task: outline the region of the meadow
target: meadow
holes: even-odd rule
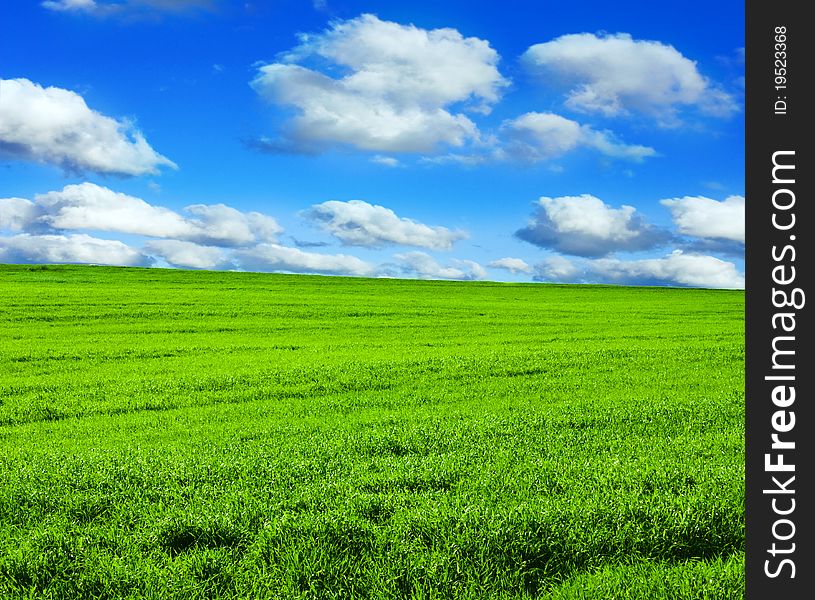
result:
[[[424,281],[124,268],[0,265],[0,598],[522,599],[737,599],[744,594],[744,294],[737,291],[628,287]]]

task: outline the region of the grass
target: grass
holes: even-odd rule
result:
[[[709,290],[351,279],[305,276],[61,266],[1,266],[0,276],[0,598],[377,598],[726,599],[744,596],[743,292]]]

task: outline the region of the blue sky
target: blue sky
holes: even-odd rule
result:
[[[743,2],[593,2],[421,2],[152,0],[4,2],[0,14],[0,262],[85,263],[399,277],[605,283],[743,288],[744,196]]]

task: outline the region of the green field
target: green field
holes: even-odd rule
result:
[[[1,266],[0,285],[0,598],[437,598],[736,599],[744,591],[744,294],[737,291],[421,281],[90,267]]]

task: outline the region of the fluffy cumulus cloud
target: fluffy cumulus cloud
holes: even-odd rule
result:
[[[541,197],[537,203],[537,210],[524,228],[516,232],[516,236],[533,244],[568,254],[587,257],[602,257],[616,251],[638,251],[650,249],[664,244],[671,238],[670,234],[646,223],[634,207],[625,205],[615,209],[594,196],[585,194],[580,196],[551,197]]]
[[[735,195],[727,197],[724,201],[719,201],[705,197],[687,197],[661,200],[661,204],[667,207],[670,211],[679,233],[695,237],[734,241],[744,243],[745,239],[745,197]]]
[[[582,273],[576,262],[560,255],[553,255],[546,258],[535,266],[535,279],[540,281],[559,282],[572,282],[579,281]]]
[[[613,283],[629,283],[678,285],[700,287],[737,289],[744,287],[744,277],[738,272],[734,263],[724,261],[712,256],[696,254],[685,254],[680,251],[676,251],[665,257],[627,261],[616,259],[598,259],[591,264],[592,272],[601,278]]]
[[[504,141],[501,152],[504,157],[530,162],[535,162],[556,158],[579,148],[589,148],[609,157],[637,161],[656,155],[654,148],[638,145],[627,145],[617,140],[613,134],[607,131],[600,131],[553,113],[530,112],[504,123],[501,128],[500,136]]]
[[[487,267],[506,270],[514,274],[519,273],[532,273],[532,267],[521,258],[505,257],[494,260],[487,264]]]
[[[144,250],[149,254],[165,260],[169,264],[176,267],[196,269],[216,269],[225,270],[235,267],[227,257],[227,252],[222,248],[210,246],[205,246],[192,242],[170,239],[161,239],[159,240],[152,240],[145,245]]]
[[[151,264],[151,259],[140,251],[130,247],[120,241],[100,239],[83,234],[63,235],[40,235],[21,234],[8,237],[0,237],[0,262],[11,263],[68,263],[125,266],[147,266]]]
[[[712,256],[675,251],[665,257],[634,260],[623,260],[615,258],[607,258],[588,260],[572,260],[558,256],[552,257],[537,265],[535,271],[535,279],[540,281],[602,283],[633,285],[662,285],[730,289],[744,289],[744,277],[737,269],[734,263],[721,260]]]
[[[441,265],[433,257],[423,252],[416,251],[394,255],[398,262],[396,266],[396,274],[423,279],[477,280],[487,278],[486,270],[476,262],[468,260],[452,260],[448,266]],[[385,268],[385,274],[395,274],[389,272]]]
[[[167,238],[204,244],[227,246],[239,246],[260,242],[275,241],[275,236],[283,230],[272,217],[256,212],[244,213],[223,204],[186,206],[188,217],[166,208],[152,205],[139,198],[116,192],[108,188],[86,182],[80,184],[66,186],[61,190],[38,195],[32,201],[16,198],[0,199],[0,228],[38,233],[71,230],[98,231],[140,235],[159,238]]]
[[[581,149],[588,149],[609,158],[638,162],[658,154],[654,149],[648,146],[624,144],[611,131],[597,129],[554,113],[528,112],[516,118],[504,121],[494,134],[481,139],[481,143],[467,147],[465,152],[452,152],[439,156],[422,158],[423,162],[439,164],[457,164],[473,166],[498,162],[511,162],[534,163],[552,160]]]
[[[366,14],[350,20],[334,22],[329,29],[319,34],[301,35],[301,43],[278,62],[261,67],[251,86],[271,103],[292,107],[298,114],[284,126],[281,139],[270,143],[279,150],[317,151],[335,145],[344,145],[375,152],[430,152],[440,146],[460,146],[479,137],[477,126],[462,111],[487,113],[507,84],[497,68],[499,57],[487,41],[472,37],[465,38],[457,30],[448,28],[431,30],[381,20],[374,15]],[[328,74],[305,66],[310,61],[334,66]],[[330,75],[338,70],[345,74],[339,78]]]
[[[37,263],[83,263],[133,266],[165,263],[175,267],[199,269],[242,269],[246,270],[371,276],[377,274],[374,266],[354,256],[343,254],[322,254],[279,245],[276,238],[283,230],[272,217],[256,212],[242,212],[223,204],[187,206],[183,215],[167,208],[152,205],[140,199],[90,183],[66,186],[63,190],[38,195],[32,200],[21,198],[0,199],[0,231],[10,235],[0,238],[0,262]],[[119,241],[94,238],[84,233],[71,233],[78,230],[151,237],[139,251]]]
[[[0,200],[0,230],[21,231],[27,228],[30,224],[34,222],[37,216],[37,210],[34,203],[26,199],[18,198],[6,198]]]
[[[735,100],[700,73],[695,62],[684,56],[672,46],[655,41],[633,39],[629,34],[597,35],[589,33],[564,35],[548,42],[531,46],[522,57],[528,68],[549,82],[558,81],[570,86],[565,103],[572,109],[612,117],[639,114],[649,115],[665,125],[676,124],[679,111],[687,107],[695,107],[708,114],[716,116],[725,116],[739,110]]]
[[[56,87],[43,87],[26,79],[0,80],[0,156],[53,164],[73,172],[91,171],[104,174],[131,175],[156,174],[161,166],[176,167],[173,162],[153,150],[144,137],[131,123],[106,116],[89,108],[82,97],[74,92]]]
[[[315,205],[305,212],[304,216],[347,245],[378,247],[391,244],[422,247],[433,249],[450,249],[455,241],[466,238],[467,234],[461,231],[453,231],[441,226],[431,226],[397,216],[395,212],[385,207],[358,200],[344,201],[329,201]]]
[[[373,275],[375,270],[372,265],[354,256],[343,254],[326,254],[304,251],[297,248],[287,247],[276,244],[260,244],[252,248],[236,251],[234,254],[241,267],[248,270],[261,271],[366,276]]]

